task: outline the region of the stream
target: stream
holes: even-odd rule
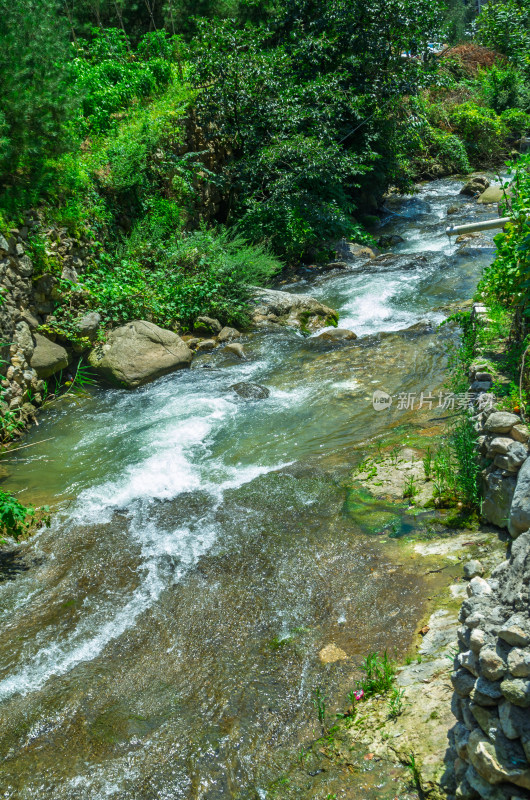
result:
[[[377,234],[399,234],[406,240],[393,249],[399,258],[334,272],[281,289],[311,294],[340,312],[339,326],[357,332],[359,339],[336,346],[288,329],[258,330],[243,338],[247,360],[241,362],[221,350],[195,357],[191,370],[175,373],[133,392],[97,389],[56,403],[24,443],[47,441],[9,457],[7,486],[24,501],[53,507],[53,525],[9,553],[0,554],[0,799],[37,800],[270,800],[277,797],[371,800],[396,797],[393,771],[369,764],[345,776],[330,768],[285,779],[303,744],[321,735],[314,703],[315,688],[322,687],[331,713],[344,708],[363,656],[376,649],[403,655],[410,647],[430,586],[405,551],[401,534],[412,535],[421,521],[405,506],[394,511],[394,537],[379,538],[378,507],[344,503],[353,466],[373,451],[378,442],[404,444],[427,429],[442,430],[442,411],[399,409],[398,394],[437,393],[443,386],[451,327],[436,328],[458,302],[471,298],[483,266],[491,262],[493,232],[485,233],[487,247],[459,248],[444,235],[448,207],[457,201],[462,209],[449,219],[457,224],[497,214],[458,194],[462,182],[448,179],[422,185],[413,197],[391,197]],[[229,387],[243,380],[265,385],[271,396],[259,401],[242,400]],[[332,642],[349,658],[323,665],[317,654]],[[374,411],[371,394],[378,389],[395,397],[389,410]]]

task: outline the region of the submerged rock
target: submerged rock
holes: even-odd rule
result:
[[[337,328],[325,331],[318,335],[317,339],[334,343],[338,343],[355,340],[359,337],[354,332],[346,329]]]
[[[237,395],[245,399],[249,399],[256,400],[268,398],[270,394],[270,390],[267,388],[258,384],[244,382],[240,382],[229,387],[237,394]]]
[[[97,346],[90,352],[88,360],[91,366],[100,373],[102,377],[112,384],[131,389],[151,381],[174,370],[189,367],[192,357],[192,352],[181,338],[173,332],[163,329],[148,321],[136,320],[110,332],[106,343]]]
[[[68,367],[69,359],[67,351],[61,346],[39,334],[34,333],[35,347],[30,361],[30,365],[37,373],[38,379],[44,379]]]

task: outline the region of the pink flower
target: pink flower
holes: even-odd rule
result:
[[[355,700],[359,701],[360,700],[364,697],[364,690],[361,689],[354,692],[354,694]]]

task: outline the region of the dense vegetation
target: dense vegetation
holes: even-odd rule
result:
[[[424,0],[283,0],[206,0],[193,4],[180,0],[163,4],[118,2],[59,4],[53,0],[0,2],[0,63],[4,79],[0,105],[0,228],[17,224],[24,209],[39,207],[44,225],[61,226],[88,246],[91,256],[78,284],[63,283],[53,323],[63,335],[75,336],[75,320],[83,309],[98,308],[107,324],[142,316],[169,326],[189,327],[198,313],[210,313],[225,322],[244,324],[248,284],[267,282],[287,263],[327,258],[332,242],[343,236],[361,241],[385,191],[391,184],[406,189],[414,180],[499,164],[530,126],[527,53],[528,3],[517,0],[489,3],[476,21],[467,3]],[[466,60],[465,46],[436,57],[428,43],[473,36],[491,56]],[[40,273],[60,270],[40,236],[33,239],[33,257]]]

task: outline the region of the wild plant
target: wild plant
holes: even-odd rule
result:
[[[403,702],[403,698],[405,693],[405,689],[399,689],[393,686],[390,698],[388,703],[389,715],[391,719],[395,719],[403,713],[404,707]]]
[[[387,693],[391,688],[395,678],[396,668],[395,663],[389,659],[386,650],[381,658],[377,652],[369,654],[362,663],[361,668],[365,675],[357,684],[358,689],[362,690],[366,697]]]
[[[413,500],[418,493],[418,488],[415,481],[414,475],[410,475],[407,479],[404,486],[403,494],[403,498]]]

